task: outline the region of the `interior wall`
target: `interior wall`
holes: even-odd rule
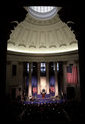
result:
[[[12,91],[11,91],[13,88],[18,89],[16,88],[21,88],[21,90],[24,82],[23,81],[23,62],[12,61],[8,61],[6,67],[6,94],[10,94]],[[12,66],[15,65],[16,65],[16,74],[15,75],[11,74],[13,73],[12,70],[13,72],[12,68],[13,70]]]
[[[74,95],[76,96],[72,96],[77,100],[80,100],[80,80],[79,67],[79,61],[74,61],[76,60],[72,61],[67,61],[63,63],[63,93],[67,95],[68,95],[68,89],[69,89],[73,88],[75,93]],[[67,83],[67,77],[66,79],[67,71],[67,67],[69,64],[73,64],[73,65],[77,66],[78,77],[78,81],[77,84],[75,84]],[[69,95],[70,95],[70,94],[69,93]]]

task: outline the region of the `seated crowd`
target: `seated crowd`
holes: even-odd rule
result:
[[[17,101],[13,102],[11,102],[8,104],[7,111],[9,113],[8,115],[8,119],[14,121],[12,120],[21,122],[23,121],[24,122],[32,121],[30,122],[41,121],[47,121],[51,123],[56,122],[62,123],[62,124],[64,123],[79,122],[83,121],[84,117],[84,112],[82,107],[81,104],[75,101],[68,101],[67,99],[67,101],[60,103],[46,103],[30,104],[24,104],[24,102]]]

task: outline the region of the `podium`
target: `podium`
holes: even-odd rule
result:
[[[45,93],[46,95],[45,90],[46,89],[43,89],[41,95],[42,93],[42,99],[46,98],[45,97]]]
[[[46,93],[42,94],[42,98],[44,99],[45,98],[45,94]]]

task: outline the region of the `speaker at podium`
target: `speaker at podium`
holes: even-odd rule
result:
[[[43,100],[45,97],[45,93],[46,95],[45,89],[42,89],[42,94],[41,92],[42,96]]]

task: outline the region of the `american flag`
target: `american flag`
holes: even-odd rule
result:
[[[55,92],[55,87],[53,86],[50,87],[50,92]]]
[[[37,87],[33,87],[33,93],[37,93]]]
[[[78,75],[77,66],[72,65],[68,65],[70,66],[67,66],[67,83],[70,83],[77,84],[78,80]]]

